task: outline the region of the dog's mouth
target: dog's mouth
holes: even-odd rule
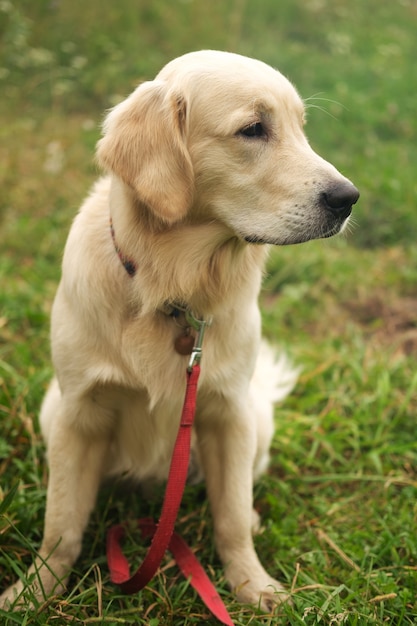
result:
[[[314,228],[307,229],[302,231],[289,232],[285,235],[277,237],[253,234],[249,235],[244,235],[243,238],[246,243],[258,245],[271,245],[280,246],[301,244],[312,240],[329,238],[343,232],[349,220],[349,216],[348,216],[341,220],[333,220],[331,224],[319,225]]]
[[[262,237],[260,237],[256,235],[252,235],[248,236],[244,236],[244,239],[247,243],[254,244],[264,245],[271,244],[273,245],[273,242],[269,241],[266,239]]]

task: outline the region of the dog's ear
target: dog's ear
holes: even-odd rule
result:
[[[194,177],[192,163],[184,139],[184,125],[186,113],[186,106],[184,98],[169,91],[165,83],[161,81],[150,81],[142,84],[124,101],[111,110],[103,125],[103,138],[98,142],[97,157],[99,164],[104,168],[113,172],[134,189],[140,199],[161,219],[167,223],[173,223],[184,217],[192,202]]]

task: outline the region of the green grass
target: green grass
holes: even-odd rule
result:
[[[356,228],[345,238],[273,250],[262,300],[265,335],[284,346],[303,370],[295,392],[276,413],[277,428],[270,473],[255,488],[256,507],[262,512],[264,531],[256,539],[258,553],[270,572],[280,578],[293,593],[293,605],[284,608],[281,618],[262,616],[253,607],[240,607],[228,592],[211,540],[212,526],[203,489],[187,489],[177,526],[195,549],[222,593],[236,624],[407,625],[417,621],[417,507],[417,441],[415,423],[417,408],[417,279],[416,154],[415,75],[417,13],[412,0],[390,3],[356,0],[264,0],[204,1],[125,0],[105,6],[96,0],[87,3],[20,0],[0,2],[0,109],[2,116],[0,151],[0,424],[0,585],[3,589],[29,565],[42,536],[47,470],[37,422],[40,401],[51,374],[48,337],[49,314],[60,271],[60,260],[69,225],[96,174],[92,156],[103,111],[126,94],[143,78],[151,78],[167,60],[188,50],[206,47],[229,49],[263,59],[290,76],[309,105],[308,133],[314,148],[348,175],[362,191],[355,213]],[[161,493],[149,504],[135,494],[111,487],[104,489],[86,534],[82,554],[73,572],[68,593],[28,612],[0,614],[3,624],[146,624],[152,626],[208,623],[208,613],[168,558],[160,574],[140,595],[125,597],[110,583],[104,556],[105,531],[112,523],[160,512]],[[128,551],[134,563],[143,555],[145,547],[132,540]]]

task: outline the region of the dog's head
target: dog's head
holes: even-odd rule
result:
[[[226,52],[202,51],[182,56],[168,64],[153,81],[142,84],[129,97],[110,112],[104,124],[104,136],[98,144],[98,162],[134,190],[139,200],[147,206],[157,218],[169,225],[184,219],[206,221],[215,219],[222,222],[231,235],[252,243],[290,244],[333,235],[342,230],[359,195],[353,184],[312,150],[303,132],[304,106],[292,84],[277,71],[262,62]]]

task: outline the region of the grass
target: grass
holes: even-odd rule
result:
[[[228,592],[211,542],[212,526],[203,489],[187,489],[177,525],[196,550],[223,595],[236,624],[407,625],[417,621],[417,542],[416,538],[417,452],[415,417],[417,409],[417,269],[415,196],[416,129],[414,75],[415,70],[417,13],[413,2],[298,0],[256,0],[212,1],[123,0],[104,9],[97,0],[84,4],[30,0],[0,1],[1,160],[0,237],[0,585],[2,589],[24,572],[41,540],[47,478],[44,448],[38,431],[37,412],[51,372],[48,338],[49,313],[60,272],[61,253],[73,214],[97,174],[92,157],[103,110],[127,94],[139,80],[152,77],[165,62],[184,51],[205,47],[226,48],[261,58],[279,68],[295,82],[309,107],[308,133],[315,148],[353,180],[362,192],[355,214],[356,227],[347,238],[273,250],[261,302],[266,336],[284,345],[303,370],[297,389],[276,414],[277,427],[270,473],[256,486],[255,498],[265,529],[256,539],[258,553],[269,571],[280,578],[293,593],[293,605],[285,607],[280,618],[260,615],[256,608],[239,606]],[[190,625],[210,622],[207,612],[168,558],[156,579],[140,595],[125,597],[110,583],[104,557],[105,530],[114,522],[160,512],[160,492],[151,503],[111,486],[103,491],[85,537],[83,552],[73,572],[68,592],[31,611],[1,613],[2,624],[105,624]],[[144,547],[134,539],[127,548],[134,563],[143,555]]]

